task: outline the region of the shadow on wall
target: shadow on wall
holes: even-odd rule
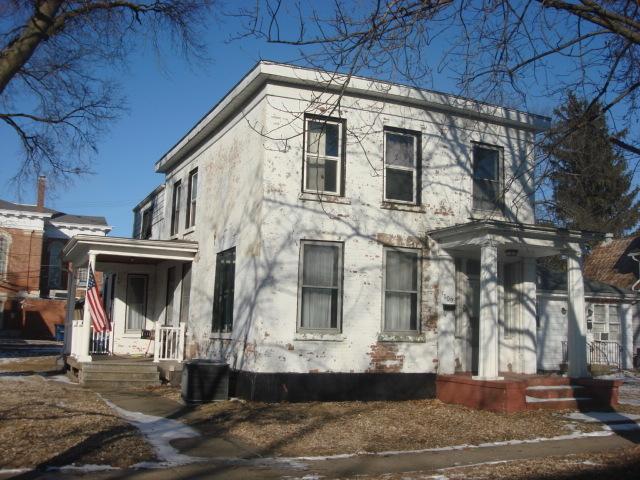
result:
[[[65,321],[66,300],[42,299],[28,299],[22,300],[13,300],[5,303],[5,309],[3,313],[3,324],[2,329],[6,332],[11,332],[16,336],[27,339],[42,339],[51,340],[55,339],[55,333],[56,325],[64,325]]]

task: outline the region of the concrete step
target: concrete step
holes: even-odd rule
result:
[[[548,386],[571,385],[571,379],[566,377],[544,376],[534,377],[527,379],[527,387],[538,386]]]
[[[538,385],[536,386],[531,386],[526,388],[526,395],[533,398],[544,399],[560,399],[564,398],[587,397],[585,387],[577,385]]]
[[[538,398],[527,395],[525,398],[526,400],[527,409],[573,409],[590,407],[594,404],[594,400],[590,397],[575,397],[553,398]]]
[[[81,385],[86,388],[90,388],[96,390],[121,390],[129,388],[141,388],[147,386],[155,386],[160,385],[160,381],[158,379],[154,382],[146,381],[121,381],[85,380]]]
[[[94,372],[136,372],[140,373],[147,372],[158,372],[158,365],[151,363],[99,363],[101,364],[93,363],[84,363],[82,367],[83,371]]]
[[[159,379],[159,372],[105,372],[99,371],[97,372],[83,372],[83,377],[85,381],[144,381],[144,380],[153,382]]]

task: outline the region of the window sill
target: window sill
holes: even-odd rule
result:
[[[231,332],[222,333],[220,332],[214,332],[210,334],[209,339],[214,340],[228,340],[232,339],[233,333]]]
[[[294,341],[319,341],[340,342],[345,340],[344,336],[340,333],[334,332],[330,333],[312,332],[296,332],[294,337]]]
[[[380,208],[389,210],[393,210],[406,211],[417,213],[426,213],[426,209],[421,205],[409,204],[392,202],[388,201],[383,201],[380,206]]]
[[[400,333],[396,334],[390,333],[382,333],[378,335],[378,342],[394,342],[417,343],[422,343],[426,342],[426,338],[424,334],[414,333]]]
[[[136,338],[141,339],[142,331],[140,330],[136,331],[129,331],[122,334],[122,338]]]
[[[191,226],[182,233],[183,238],[184,237],[189,235],[195,232],[195,226]]]
[[[336,195],[331,195],[316,193],[304,192],[299,195],[298,199],[304,201],[314,201],[326,203],[333,203],[350,205],[352,201],[343,197]]]

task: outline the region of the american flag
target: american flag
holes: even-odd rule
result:
[[[101,297],[99,292],[97,286],[92,268],[89,266],[88,280],[87,285],[86,300],[88,301],[90,313],[92,320],[92,327],[95,332],[102,332],[111,330],[109,321],[103,306]]]

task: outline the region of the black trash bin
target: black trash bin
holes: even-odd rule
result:
[[[229,387],[229,365],[221,360],[195,359],[184,363],[182,372],[181,391],[181,395],[183,400],[188,403],[205,403],[218,400],[227,400]]]

